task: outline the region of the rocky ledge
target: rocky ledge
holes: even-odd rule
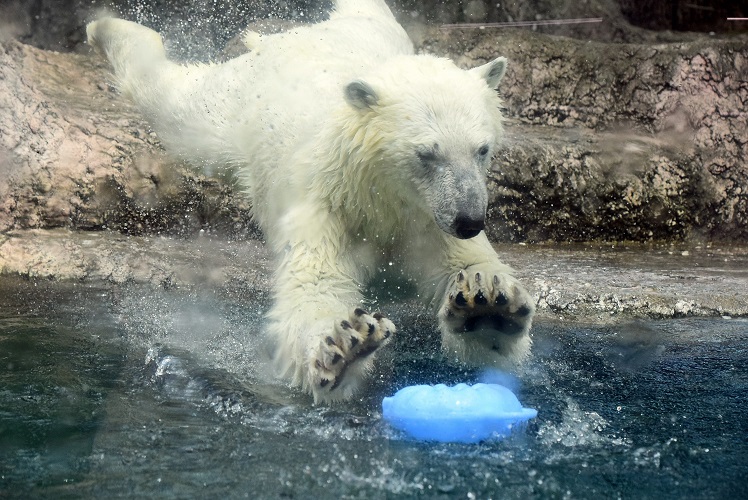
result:
[[[547,320],[577,320],[603,323],[633,318],[666,318],[688,316],[748,316],[748,248],[720,245],[632,244],[556,244],[550,245],[503,244],[496,247],[503,260],[515,268],[518,276],[534,295],[538,308],[538,317]],[[268,297],[272,278],[272,260],[266,247],[258,240],[233,241],[205,233],[189,238],[158,236],[129,236],[113,231],[88,232],[55,229],[15,231],[0,237],[0,274],[31,280],[63,280],[114,287],[126,284],[146,284],[157,288],[210,289],[247,297]]]

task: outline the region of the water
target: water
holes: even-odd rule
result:
[[[748,418],[744,417],[748,401],[748,322],[744,319],[678,319],[600,327],[566,323],[540,323],[534,328],[535,358],[518,377],[516,391],[524,405],[538,409],[539,417],[507,440],[473,445],[424,443],[406,440],[381,419],[380,400],[406,384],[476,381],[481,375],[441,357],[434,337],[434,325],[421,309],[408,301],[392,314],[401,326],[395,345],[382,356],[373,382],[361,399],[331,408],[312,406],[310,399],[270,379],[261,357],[263,347],[258,334],[267,298],[238,290],[156,290],[139,286],[102,288],[78,284],[16,281],[3,277],[0,304],[0,498],[114,497],[387,498],[395,496],[441,498],[748,498]]]

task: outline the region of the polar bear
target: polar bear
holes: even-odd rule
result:
[[[131,97],[159,135],[168,151],[209,170],[220,165],[231,167],[252,203],[253,213],[278,261],[266,331],[275,344],[274,363],[279,375],[313,396],[316,403],[349,399],[363,384],[378,352],[397,330],[384,314],[365,311],[363,289],[382,267],[395,268],[416,285],[419,294],[435,313],[444,350],[453,358],[472,364],[510,367],[523,360],[531,349],[529,331],[535,308],[530,296],[499,258],[483,232],[487,207],[486,171],[502,136],[501,102],[495,90],[505,71],[506,60],[502,57],[470,70],[462,70],[445,58],[415,54],[410,40],[383,0],[338,0],[327,21],[268,36],[246,35],[251,52],[222,64],[181,65],[168,61],[159,34],[145,27],[120,19],[104,18],[87,25],[88,42],[110,59],[120,91]]]

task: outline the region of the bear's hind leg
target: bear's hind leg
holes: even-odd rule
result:
[[[166,55],[161,36],[156,32],[146,27],[133,22],[115,18],[102,18],[87,25],[86,29],[88,43],[95,49],[103,53],[111,63],[117,76],[124,82],[131,80],[135,77],[142,77],[144,72],[152,68],[154,64],[166,61]]]
[[[108,58],[113,68],[118,89],[135,103],[157,133],[169,152],[199,167],[225,166],[239,164],[244,157],[234,130],[244,130],[237,126],[237,119],[231,110],[239,106],[240,89],[244,88],[240,62],[232,64],[198,64],[182,65],[168,60],[160,35],[151,29],[126,20],[111,18],[103,18],[88,24],[87,31],[89,43]]]

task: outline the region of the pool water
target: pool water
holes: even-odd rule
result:
[[[482,375],[440,355],[433,322],[417,304],[408,301],[387,310],[400,327],[396,341],[380,356],[377,373],[360,399],[332,407],[313,407],[310,398],[280,384],[268,374],[260,332],[268,297],[241,290],[156,290],[144,286],[106,287],[4,279],[0,291],[0,497],[317,498],[748,498],[748,320],[739,318],[684,318],[600,326],[539,321],[534,328],[534,357],[526,368],[509,380],[524,406],[538,409],[538,417],[506,439],[475,444],[441,444],[409,440],[381,420],[381,399],[410,384],[476,382]]]

